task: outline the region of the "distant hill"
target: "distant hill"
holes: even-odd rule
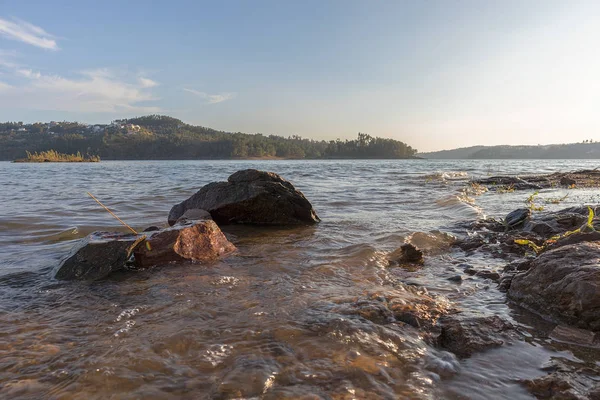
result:
[[[507,145],[491,146],[477,146],[417,154],[417,156],[427,159],[600,159],[600,143],[574,143],[570,144],[541,145],[537,146],[511,146]]]
[[[0,123],[0,160],[12,160],[26,157],[27,151],[32,153],[53,150],[60,153],[90,155],[97,155],[104,160],[127,159],[272,159],[282,158],[305,159],[396,159],[414,158],[417,151],[405,143],[391,139],[374,137],[360,132],[355,140],[322,141],[306,139],[295,135],[286,137],[271,135],[224,132],[204,127],[187,124],[178,119],[160,115],[140,117],[113,121],[109,124],[88,125],[75,122],[55,122],[27,124],[20,122]]]
[[[418,153],[417,156],[427,159],[467,159],[471,155],[480,150],[485,148],[485,146],[473,146],[467,147],[454,149],[450,150],[445,150],[434,152]]]

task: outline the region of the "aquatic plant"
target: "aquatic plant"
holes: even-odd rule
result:
[[[536,254],[540,253],[547,249],[548,246],[557,242],[558,240],[563,239],[577,233],[587,232],[591,232],[596,231],[593,225],[593,220],[595,217],[595,213],[593,209],[588,206],[588,217],[586,223],[580,227],[574,230],[565,232],[565,233],[553,236],[549,239],[548,239],[540,246],[530,240],[526,239],[515,239],[514,242],[520,245],[526,245],[533,249]]]
[[[543,211],[544,207],[543,206],[539,206],[535,204],[535,199],[537,195],[538,197],[539,192],[537,191],[536,191],[527,198],[526,203],[531,211]]]
[[[496,190],[497,193],[511,193],[515,191],[514,183],[509,185],[505,186],[499,186]]]
[[[558,198],[553,198],[545,199],[546,204],[559,204],[565,200],[566,200],[569,195],[570,194],[566,194],[565,196]]]
[[[26,150],[26,158],[17,160],[15,161],[22,162],[100,162],[100,157],[96,155],[90,155],[88,154],[84,156],[78,151],[76,154],[68,154],[60,153],[54,150],[47,150],[49,151],[36,152],[32,153]]]

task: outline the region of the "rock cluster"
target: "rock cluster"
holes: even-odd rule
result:
[[[274,173],[249,169],[234,173],[227,181],[208,184],[187,200],[173,207],[168,218],[169,228],[150,227],[140,235],[126,235],[107,232],[96,232],[81,241],[56,269],[54,275],[56,279],[91,281],[104,278],[113,272],[124,269],[133,254],[134,264],[139,268],[184,261],[209,262],[230,254],[237,250],[221,231],[217,224],[244,223],[259,225],[287,225],[310,224],[320,221],[310,202],[290,183]]]

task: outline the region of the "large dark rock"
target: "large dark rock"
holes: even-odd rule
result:
[[[208,211],[216,223],[221,224],[291,225],[312,224],[320,221],[310,202],[290,183],[274,173],[249,169],[236,172],[228,178],[228,182],[221,182],[211,183],[203,187],[195,194],[183,202],[174,206],[169,213],[168,221],[171,226],[189,209],[202,209]]]
[[[192,261],[209,262],[236,251],[235,246],[229,242],[214,221],[210,220],[195,220],[197,221],[180,222],[170,228],[147,234],[147,244],[137,247],[134,252],[136,267],[146,267],[176,261]]]
[[[545,252],[531,262],[530,269],[523,273],[515,275],[511,282],[508,294],[511,299],[524,307],[532,310],[549,319],[559,321],[580,328],[600,331],[600,242],[586,242],[567,245]]]
[[[91,281],[103,278],[115,271],[123,269],[132,252],[135,245],[139,243],[138,236],[126,234],[120,234],[112,232],[95,232],[79,242],[69,255],[68,255],[54,271],[54,275],[56,279],[65,280],[80,280]]]

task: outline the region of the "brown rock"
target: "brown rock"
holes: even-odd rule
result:
[[[594,346],[595,334],[590,331],[566,326],[558,325],[553,330],[549,335],[551,339],[561,342],[575,344],[583,346]]]
[[[149,246],[144,245],[138,246],[134,252],[135,262],[138,267],[145,267],[175,261],[194,261],[209,262],[231,253],[236,250],[235,246],[228,241],[214,221],[210,220],[206,220],[179,224],[147,236],[147,242]]]
[[[524,307],[537,312],[548,319],[557,320],[569,325],[594,331],[600,331],[600,242],[585,242],[576,244],[567,245],[544,253],[531,262],[531,267],[528,271],[515,275],[510,286],[508,293],[509,298]]]
[[[424,264],[423,252],[410,243],[406,243],[396,250],[389,255],[390,263],[391,265],[414,264]]]
[[[439,345],[461,357],[468,357],[477,352],[502,345],[513,329],[513,326],[496,316],[491,317],[485,317],[473,318],[461,320],[447,317],[441,320],[442,327],[441,334],[438,339]]]

